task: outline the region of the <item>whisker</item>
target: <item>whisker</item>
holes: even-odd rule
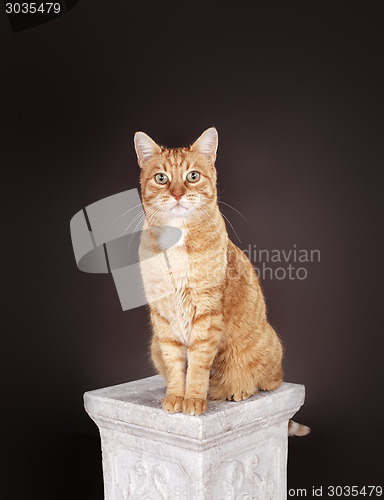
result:
[[[138,219],[135,221],[135,225],[132,231],[131,230],[131,235],[130,242],[134,236],[142,227],[144,223],[145,219],[144,215],[143,217]]]
[[[208,217],[209,217],[212,222],[216,227],[218,234],[221,235],[221,232],[219,228],[215,222],[212,218],[201,206],[197,206],[196,208],[200,210]]]
[[[130,209],[126,211],[114,220],[111,224],[111,225],[115,223],[125,215],[134,210],[138,208],[143,206],[142,205],[141,203],[135,206],[130,208]]]
[[[128,231],[128,229],[142,217],[143,217],[143,221],[145,218],[145,212],[141,212],[135,216],[130,223],[123,232],[122,235]]]
[[[246,220],[246,217],[239,211],[234,207],[227,203],[217,199],[217,202],[225,205],[229,207],[235,211],[245,220]],[[211,200],[208,198],[202,198],[200,199],[207,200]]]
[[[228,218],[229,217],[225,216],[221,211],[220,213],[229,224],[231,227],[235,235],[239,241],[241,243],[242,243],[234,228],[232,224]],[[203,202],[203,204],[208,205],[208,204]]]
[[[242,243],[235,230],[232,224],[228,218],[221,212],[221,214],[230,225],[239,242]]]
[[[148,225],[151,226],[159,214],[163,212],[163,209],[160,207],[158,207],[154,209],[153,210],[149,215],[150,216],[146,217]]]
[[[151,211],[151,212],[148,217],[145,213],[143,219],[138,221],[131,235],[128,246],[128,251],[129,251],[132,241],[138,230],[141,224],[143,224],[146,219],[149,225],[151,224],[154,217],[155,216],[159,213],[160,209],[158,208],[156,209],[148,206],[147,210]]]
[[[219,201],[217,202],[223,204],[231,208],[235,211],[245,220],[247,220],[245,216],[242,213],[232,206],[220,200],[216,200]]]

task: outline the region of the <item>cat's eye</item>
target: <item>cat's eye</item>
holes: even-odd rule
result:
[[[200,173],[195,171],[192,171],[188,173],[186,178],[189,182],[193,183],[197,182],[200,178],[201,177]]]
[[[167,184],[168,180],[168,178],[166,174],[162,173],[157,173],[154,178],[157,183],[162,185]]]

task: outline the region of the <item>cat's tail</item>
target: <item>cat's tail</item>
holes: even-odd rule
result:
[[[290,420],[288,426],[288,435],[291,436],[303,436],[308,435],[311,431],[310,427],[307,426],[302,424],[297,423],[292,420]]]

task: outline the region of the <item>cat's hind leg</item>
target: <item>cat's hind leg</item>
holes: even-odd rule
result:
[[[275,372],[259,382],[259,389],[263,391],[271,391],[275,390],[279,388],[282,382],[283,378],[283,372],[281,367],[277,367],[275,371]]]
[[[243,341],[242,345],[238,342],[227,343],[216,357],[212,366],[209,391],[209,399],[239,401],[249,398],[260,391],[271,391],[276,389],[281,385],[283,375],[281,363],[282,357],[282,346],[272,327],[267,324],[265,330],[248,338],[247,342]]]
[[[210,379],[208,394],[208,398],[212,400],[220,400],[239,401],[247,399],[259,392],[258,386],[253,377],[238,365],[237,361],[230,362],[227,357],[227,360],[216,360],[213,367]]]
[[[265,391],[272,391],[277,389],[281,385],[283,378],[282,361],[283,351],[281,343],[276,333],[270,324],[267,324],[265,334],[265,336],[268,340],[268,344],[267,355],[264,356],[264,361],[260,367],[260,373],[258,383],[259,389]]]

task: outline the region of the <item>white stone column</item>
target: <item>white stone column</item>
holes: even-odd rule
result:
[[[155,376],[149,378],[85,393],[84,397],[86,411],[99,427],[101,438],[105,495],[105,500],[148,499],[249,500],[281,500],[286,498],[286,475],[288,432],[288,422],[304,402],[305,392],[304,386],[284,382],[277,391],[260,393],[243,402],[209,402],[208,412],[201,416],[189,416],[182,413],[168,415],[161,409],[161,401],[165,394],[162,378]]]

